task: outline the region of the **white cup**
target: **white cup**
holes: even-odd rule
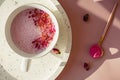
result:
[[[59,28],[57,20],[54,15],[49,9],[42,5],[38,4],[27,4],[22,6],[21,6],[17,8],[10,14],[6,24],[5,31],[6,38],[9,45],[14,52],[19,55],[23,57],[23,59],[21,65],[21,70],[23,71],[27,71],[28,63],[29,59],[35,59],[33,58],[44,57],[42,56],[46,54],[51,51],[49,50],[53,50],[52,49],[55,45],[58,39],[59,33]],[[49,16],[50,16],[52,20],[54,25],[55,25],[55,29],[56,31],[52,41],[51,42],[47,48],[40,53],[36,54],[29,54],[21,50],[17,47],[16,46],[13,41],[11,35],[10,31],[11,27],[11,24],[16,15],[20,13],[22,11],[28,9],[29,8],[37,8],[42,10],[49,14]]]

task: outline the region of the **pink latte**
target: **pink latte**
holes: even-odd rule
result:
[[[18,48],[23,51],[30,54],[33,53],[39,53],[46,49],[48,47],[54,36],[56,31],[55,32],[55,27],[53,23],[51,18],[50,18],[49,14],[48,14],[42,10],[34,8],[29,8],[31,9],[27,9],[19,13],[14,19],[11,25],[11,36],[13,41]]]

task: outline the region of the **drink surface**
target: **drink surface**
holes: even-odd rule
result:
[[[23,51],[30,54],[35,53],[39,53],[46,49],[49,45],[51,41],[52,41],[56,31],[55,32],[55,27],[53,23],[51,18],[50,18],[49,14],[48,14],[42,10],[34,8],[31,8],[27,9],[19,13],[14,19],[11,25],[11,36],[13,41],[18,48]]]

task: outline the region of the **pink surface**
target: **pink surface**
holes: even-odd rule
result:
[[[120,64],[120,52],[119,54],[120,46],[120,36],[119,38],[120,32],[120,3],[119,5],[116,12],[114,20],[112,24],[104,42],[103,41],[103,46],[105,53],[103,57],[99,59],[93,59],[89,54],[89,50],[90,48],[93,44],[98,42],[103,31],[107,20],[112,9],[114,4],[117,0],[103,0],[102,2],[96,3],[92,1],[94,0],[59,0],[59,1],[65,10],[66,11],[71,23],[72,29],[73,43],[70,57],[66,66],[62,72],[58,77],[56,80],[120,80],[120,75],[119,77],[120,71],[119,72]],[[84,62],[86,62],[90,63],[91,69],[88,71],[87,71],[83,68]],[[84,14],[88,13],[90,16],[90,18],[88,22],[84,22],[83,19],[82,21]]]

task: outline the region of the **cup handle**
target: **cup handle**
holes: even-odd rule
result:
[[[30,60],[31,59],[23,58],[21,64],[21,71],[26,72],[28,71],[28,64]]]

